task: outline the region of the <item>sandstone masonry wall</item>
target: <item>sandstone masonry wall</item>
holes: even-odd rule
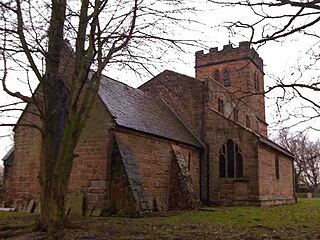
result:
[[[259,192],[258,187],[258,174],[257,170],[258,166],[257,156],[257,139],[254,134],[232,121],[225,118],[218,112],[209,109],[206,113],[206,130],[205,139],[209,146],[209,171],[210,177],[209,190],[210,188],[209,197],[210,203],[215,203],[224,205],[237,204],[256,204],[256,200]],[[243,159],[243,177],[224,178],[220,178],[219,173],[219,151],[226,142],[229,139],[233,140],[240,148]],[[242,192],[237,192],[239,190]]]
[[[110,149],[110,145],[109,129],[113,127],[113,121],[110,115],[103,105],[99,98],[92,107],[93,109],[80,138],[75,153],[79,155],[74,161],[72,170],[69,181],[68,191],[71,192],[76,189],[80,189],[85,195],[88,208],[97,207],[102,207],[106,189],[107,171],[107,160]],[[11,175],[8,184],[10,187],[6,201],[12,204],[23,200],[27,198],[39,199],[40,195],[40,188],[38,178],[40,165],[41,143],[41,138],[40,133],[37,129],[28,127],[18,126],[15,130],[15,149]],[[20,123],[29,122],[37,122],[36,116],[25,112],[20,119]],[[30,105],[26,108],[29,111],[31,107]]]
[[[127,132],[117,133],[117,137],[122,141],[130,144],[130,148],[135,155],[135,156],[141,177],[142,184],[148,197],[149,204],[152,209],[158,208],[158,210],[165,211],[169,209],[169,188],[179,188],[179,186],[170,186],[170,176],[172,168],[172,161],[174,156],[172,150],[172,144],[177,144],[177,143],[163,139],[161,139],[140,133],[129,131],[131,132]],[[200,150],[183,144],[178,144],[180,147],[185,159],[187,159],[193,184],[193,188],[197,196],[199,196],[199,168]],[[179,201],[178,197],[175,201]],[[180,199],[180,201],[184,201],[184,199]]]
[[[242,101],[239,101],[239,99],[220,83],[214,80],[207,80],[207,104],[206,102],[208,108],[219,112],[219,99],[223,100],[223,112],[221,112],[225,117],[231,119],[229,120],[235,121],[257,133],[259,133],[267,138],[267,124],[263,121],[256,117],[255,113],[252,111],[251,107]],[[250,126],[247,125],[248,117],[250,122]],[[238,115],[236,120],[235,115]]]
[[[259,200],[261,201],[261,205],[271,205],[287,203],[294,203],[294,189],[293,182],[294,184],[293,173],[293,160],[288,157],[273,150],[263,145],[260,145],[259,150]],[[279,178],[277,178],[276,173],[276,158],[278,158],[279,164]]]
[[[138,88],[145,92],[152,97],[159,98],[163,99],[174,111],[193,132],[198,136],[200,136],[202,129],[202,124],[201,120],[202,116],[202,108],[201,108],[203,100],[203,82],[199,81],[195,79],[185,75],[179,74],[169,71],[165,71]]]
[[[5,201],[12,206],[16,202],[20,202],[26,198],[39,198],[40,190],[38,179],[37,177],[39,173],[41,149],[41,136],[39,131],[35,128],[20,125],[14,129],[14,139],[15,143],[14,158],[12,163],[10,176],[7,183],[7,195]],[[21,124],[39,124],[40,122],[39,117],[29,112],[37,112],[35,106],[29,104],[18,123]]]
[[[244,102],[250,110],[250,116],[253,115],[256,117],[250,117],[252,122],[250,125],[259,125],[258,128],[262,134],[266,136],[267,128],[265,121],[265,101],[263,92],[264,84],[263,62],[255,50],[251,48],[248,42],[242,42],[237,49],[229,45],[224,46],[223,50],[218,51],[218,48],[213,48],[206,54],[202,51],[196,52],[196,78],[203,80],[209,80],[216,81],[223,85],[237,98]],[[229,84],[225,84],[224,77],[225,79],[225,70],[228,71]]]
[[[87,208],[90,209],[93,207],[102,208],[104,201],[107,185],[108,160],[111,156],[111,151],[112,139],[110,129],[114,127],[113,119],[99,98],[98,98],[92,108],[93,108],[89,118],[87,119],[85,128],[84,128],[75,151],[75,153],[79,155],[74,161],[72,170],[69,181],[69,186],[68,188],[70,192],[75,189],[80,189],[85,193]]]

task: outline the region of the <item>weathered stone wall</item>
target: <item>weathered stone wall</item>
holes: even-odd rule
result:
[[[257,125],[256,121],[260,124],[259,128],[261,132],[260,133],[266,136],[267,126],[265,122],[265,101],[263,93],[264,85],[263,61],[259,56],[254,49],[250,48],[249,42],[242,42],[237,49],[229,45],[224,46],[223,50],[219,51],[215,48],[210,49],[209,53],[205,54],[201,51],[196,53],[196,77],[199,79],[216,81],[224,85],[224,73],[225,69],[228,69],[230,82],[225,88],[246,104],[250,110],[251,125]],[[217,70],[219,73],[219,79],[217,79],[216,72]],[[254,115],[257,120],[253,119],[252,115]]]
[[[162,98],[174,111],[193,132],[198,136],[200,136],[202,130],[201,128],[202,124],[201,120],[203,115],[201,106],[203,101],[203,82],[182,74],[178,74],[171,71],[166,70],[146,83],[139,87],[139,89],[145,92],[152,97],[158,98]]]
[[[79,189],[86,194],[86,203],[88,208],[97,207],[102,208],[106,186],[107,163],[108,149],[110,149],[109,144],[108,130],[112,127],[113,122],[111,116],[106,109],[98,97],[92,108],[92,112],[86,123],[75,152],[79,156],[75,158],[69,182],[69,192]],[[10,203],[22,201],[27,198],[39,199],[40,192],[40,188],[37,176],[39,175],[41,147],[41,139],[40,132],[34,128],[19,126],[15,130],[15,155],[12,168],[12,173],[8,185],[10,189],[7,199]],[[69,88],[73,75],[74,61],[72,49],[66,43],[61,54],[61,61],[59,71],[63,78],[65,84]],[[29,111],[38,112],[36,108],[29,103],[18,123],[34,123],[40,125],[38,117],[27,112]]]
[[[207,92],[207,98],[206,104],[209,108],[214,110],[219,111],[219,107],[218,105],[219,99],[223,100],[223,112],[221,112],[225,117],[231,120],[235,121],[264,136],[267,137],[267,124],[263,121],[256,117],[255,113],[250,106],[248,106],[245,102],[241,101],[225,87],[220,83],[214,80],[206,80],[207,89],[206,94]],[[250,126],[247,125],[247,118],[249,118]],[[237,119],[235,119],[235,114],[237,114]],[[237,113],[234,112],[237,111]]]
[[[192,131],[196,135],[200,138],[203,138],[204,128],[204,106],[208,92],[207,87],[205,82],[185,75],[166,70],[146,83],[139,87],[139,88],[153,97],[163,99]],[[201,155],[202,161],[198,164],[201,169],[199,174],[201,179],[200,198],[203,203],[207,203],[207,164],[207,156],[205,152]]]
[[[7,200],[4,198],[7,197],[9,193],[10,185],[10,180],[12,173],[12,166],[14,157],[14,153],[11,153],[9,157],[3,162],[4,164],[3,175],[2,182],[2,186],[0,196],[0,200],[2,204],[3,202],[4,207],[10,206],[11,204],[10,202],[6,202],[3,200]]]
[[[207,201],[212,202],[230,203],[235,200],[241,203],[246,201],[246,204],[255,202],[258,196],[257,156],[257,139],[253,132],[259,132],[263,135],[267,136],[267,126],[265,122],[257,119],[253,111],[246,103],[238,101],[230,91],[217,81],[208,79],[197,83],[197,80],[180,74],[173,74],[169,71],[166,71],[140,87],[144,91],[155,97],[162,97],[179,115],[184,120],[190,123],[192,114],[181,113],[186,107],[182,104],[190,104],[186,106],[193,112],[194,116],[200,116],[199,125],[203,127],[204,140],[209,145],[209,157],[210,161],[208,170],[207,156],[202,155],[201,168],[201,197],[203,202]],[[221,146],[230,137],[232,137],[242,143],[246,161],[244,163],[244,167],[245,177],[241,179],[219,179],[218,153]],[[251,132],[235,123],[233,115],[235,106],[238,110],[238,122],[242,125],[246,126],[246,117],[250,116],[250,128],[254,131]],[[218,112],[218,98],[224,99],[224,117]],[[178,96],[175,88],[180,89],[179,93],[188,100],[182,100]],[[209,172],[209,185],[208,187],[207,172]],[[237,192],[239,189],[243,189],[241,193]],[[206,195],[209,187],[209,196]],[[197,132],[201,137],[201,132]]]
[[[22,125],[18,126],[14,129],[14,139],[15,143],[14,158],[12,163],[10,176],[7,181],[7,195],[5,201],[12,206],[16,202],[18,202],[28,198],[39,198],[40,189],[37,177],[39,173],[41,148],[41,136],[39,130],[32,127],[22,126],[24,124],[39,124],[39,118],[35,115],[29,112],[36,112],[36,107],[29,104],[18,123]]]
[[[128,143],[132,152],[133,152],[137,161],[139,172],[141,176],[142,185],[147,196],[151,209],[162,211],[165,211],[169,209],[169,189],[178,189],[177,181],[172,180],[171,172],[172,170],[172,161],[174,156],[172,150],[172,144],[178,144],[174,142],[131,131],[126,131],[121,133],[117,132],[117,138],[122,142]],[[192,180],[193,189],[197,196],[199,196],[199,168],[200,150],[189,146],[179,144],[182,153],[190,169],[190,173]],[[178,197],[174,201],[183,201],[185,200]],[[170,177],[172,182],[175,186],[170,186]]]
[[[212,203],[231,205],[237,204],[260,205],[273,205],[290,203],[294,203],[293,170],[292,159],[272,148],[264,145],[259,142],[259,136],[237,124],[232,121],[226,119],[218,112],[209,109],[207,112],[206,122],[206,133],[205,137],[206,141],[209,145],[209,154],[210,158],[209,167],[210,180],[209,185],[209,202]],[[227,143],[227,139],[231,139],[239,146],[243,159],[243,177],[223,178],[219,177],[219,152],[223,144]],[[275,157],[278,156],[279,162],[279,179],[276,178],[275,167]]]
[[[227,119],[217,112],[213,110],[208,109],[206,116],[206,124],[205,139],[209,146],[209,159],[210,157],[209,166],[209,203],[215,203],[224,205],[237,204],[256,204],[256,200],[258,196],[258,171],[257,173],[258,164],[257,139],[254,134],[246,129],[230,120]],[[222,147],[227,141],[229,139],[230,139],[239,146],[243,159],[243,177],[224,178],[220,178],[219,173],[219,152]]]
[[[251,60],[257,67],[259,69],[263,72],[263,61],[259,56],[257,52],[252,48],[250,48],[250,43],[248,42],[240,42],[239,47],[235,48],[234,49],[232,45],[225,45],[221,51],[219,51],[217,47],[208,49],[210,50],[208,54],[203,54],[203,51],[199,51],[195,54],[201,58],[197,58],[196,65],[197,66],[209,65],[235,61],[246,59],[251,59]]]
[[[75,151],[75,153],[79,155],[74,161],[72,170],[69,181],[69,189],[70,193],[74,189],[80,189],[85,193],[87,208],[91,209],[93,207],[102,208],[104,200],[107,180],[107,159],[109,159],[111,155],[111,137],[109,131],[115,125],[110,114],[106,109],[100,99],[97,99],[95,103],[92,107],[93,109],[86,123]]]
[[[93,109],[88,119],[84,128],[75,152],[79,156],[73,160],[74,162],[69,181],[69,192],[79,189],[85,193],[86,201],[88,208],[97,207],[102,207],[106,188],[107,162],[110,146],[110,138],[108,134],[109,129],[113,127],[113,121],[111,117],[99,98],[92,107]],[[21,201],[27,198],[39,199],[40,193],[40,188],[38,178],[40,165],[41,143],[41,136],[37,129],[28,127],[18,126],[15,130],[15,147],[14,158],[12,168],[12,173],[9,179],[9,192],[6,201],[12,203]],[[35,123],[37,120],[35,116],[25,112],[20,119],[19,123],[30,122]],[[31,110],[29,105],[27,110]]]
[[[294,189],[293,182],[294,184],[293,173],[293,160],[286,156],[264,145],[259,145],[259,166],[258,170],[259,174],[259,199],[262,205],[271,205],[287,203],[294,203]],[[277,180],[276,171],[276,156],[279,161],[279,177]]]
[[[170,181],[169,186],[170,184],[169,195],[169,209],[197,209],[200,205],[199,196],[199,192],[194,191],[193,180],[190,171],[191,165],[190,161],[191,161],[190,151],[187,156],[184,156],[181,148],[173,143],[172,147],[173,153],[173,158],[171,162]]]
[[[119,215],[123,214],[128,215],[134,215],[139,214],[142,210],[139,205],[139,200],[138,192],[134,192],[136,186],[131,186],[131,184],[137,185],[141,188],[140,174],[137,171],[136,164],[136,160],[128,147],[123,145],[120,141],[115,141],[113,145],[112,155],[111,159],[110,168],[108,179],[108,193],[107,200],[112,207],[112,212]],[[132,172],[136,175],[132,179]],[[127,156],[123,156],[125,151]],[[129,165],[131,169],[128,169]],[[136,181],[133,183],[132,181]],[[143,189],[139,189],[143,191]]]

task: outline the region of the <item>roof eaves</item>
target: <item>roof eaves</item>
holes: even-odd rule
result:
[[[208,109],[214,112],[227,120],[232,122],[236,125],[244,130],[245,130],[252,134],[253,135],[255,135],[257,137],[261,136],[260,135],[256,133],[251,129],[243,125],[238,122],[237,122],[232,119],[227,117],[223,114],[216,110],[212,108]]]
[[[293,159],[294,159],[294,155],[290,152],[276,143],[260,135],[259,138],[260,143],[264,144],[270,147],[287,156]]]
[[[186,144],[200,148],[203,148],[203,144],[191,133],[190,129],[186,128],[185,124],[177,116],[168,106],[165,102],[160,99],[154,99],[150,97],[144,92],[142,90],[136,89],[131,87],[126,84],[114,80],[115,83],[123,85],[127,91],[135,93],[133,96],[138,96],[143,95],[144,101],[148,100],[157,102],[156,106],[167,109],[165,110],[170,112],[170,113],[177,123],[179,123],[186,133],[186,138],[177,136],[176,138],[174,134],[158,134],[161,132],[157,131],[148,131],[148,128],[140,127],[135,124],[128,124],[123,120],[127,120],[126,118],[118,120],[117,114],[112,111],[109,107],[110,102],[106,102],[107,96],[104,89],[99,90],[99,95],[106,107],[110,112],[114,119],[117,126],[127,129],[131,129],[135,131],[141,132],[156,136],[161,137],[172,140],[178,142]],[[112,81],[114,79],[108,78]],[[111,108],[113,107],[111,103]]]
[[[178,115],[166,102],[164,99],[161,99],[163,102],[172,112],[183,125],[190,133],[198,143],[199,144],[198,147],[205,148],[205,146],[204,142],[193,133],[193,132],[185,123]]]
[[[140,89],[145,85],[151,82],[151,81],[158,80],[160,76],[165,75],[171,74],[178,75],[182,77],[187,78],[187,79],[195,82],[196,83],[200,83],[204,82],[203,80],[180,73],[170,70],[164,70],[164,71],[155,76],[146,82],[140,85],[137,89]]]
[[[120,129],[127,131],[130,131],[140,133],[152,136],[158,138],[164,139],[170,141],[174,141],[179,143],[184,144],[198,148],[203,149],[205,149],[199,141],[199,145],[197,145],[176,139],[171,138],[156,134],[148,132],[142,130],[136,129],[130,127],[124,126],[120,124],[116,124],[119,130]]]
[[[256,136],[261,143],[266,145],[289,157],[293,159],[294,157],[294,155],[290,152],[284,148],[267,138],[258,133],[253,132],[253,130],[243,125],[228,118],[219,112],[214,109],[210,109],[226,119],[230,121],[232,121],[237,125],[247,131]]]
[[[13,154],[14,150],[14,146],[10,148],[10,149],[2,159],[2,161],[7,161],[12,154]]]

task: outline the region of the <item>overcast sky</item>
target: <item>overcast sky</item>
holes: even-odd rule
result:
[[[273,85],[275,81],[267,75],[273,75],[282,78],[294,78],[294,68],[302,64],[304,59],[297,60],[305,54],[313,43],[309,38],[302,39],[294,37],[284,43],[269,43],[258,49],[259,56],[263,58],[265,66],[265,87]],[[255,18],[247,9],[241,8],[241,10],[232,8],[207,8],[207,11],[198,14],[195,18],[199,21],[207,24],[207,26],[203,26],[199,29],[199,25],[195,25],[196,31],[192,32],[178,32],[183,38],[202,39],[206,39],[206,44],[210,47],[217,47],[221,48],[230,41],[231,43],[236,44],[241,41],[248,40],[242,36],[232,37],[225,28],[215,27],[225,21],[231,21],[240,20],[248,22]],[[169,54],[166,66],[160,66],[154,73],[160,72],[167,68],[187,75],[194,76],[194,52],[198,50],[203,50],[198,47],[188,47],[188,54],[183,54],[179,56],[175,53]],[[267,95],[266,107],[267,122],[270,123],[270,132],[274,134],[272,130],[277,130],[280,126],[276,123],[280,116],[277,116],[275,105],[275,99],[282,92],[276,91]],[[152,77],[147,77],[139,78],[134,75],[129,75],[121,71],[112,70],[105,73],[113,78],[126,83],[132,86],[137,87]],[[11,137],[2,137],[11,133],[11,128],[0,127],[0,160],[3,157],[13,144]],[[4,92],[0,89],[0,103],[13,102],[12,98],[6,96]],[[11,85],[14,89],[17,85],[19,90],[27,91],[26,86],[16,81]],[[299,127],[301,129],[311,124],[320,125],[319,119]],[[287,109],[294,109],[300,107],[299,103],[295,103]],[[289,125],[294,123],[295,119],[291,119],[287,124]],[[313,137],[317,137],[318,133],[312,132]],[[20,74],[25,75],[25,73]]]

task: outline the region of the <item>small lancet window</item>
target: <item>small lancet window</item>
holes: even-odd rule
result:
[[[228,139],[227,144],[227,162],[228,166],[227,170],[228,176],[229,177],[233,178],[234,177],[234,173],[235,161],[234,162],[235,154],[234,144],[233,141],[230,139]]]
[[[223,82],[224,86],[229,86],[230,84],[230,74],[228,69],[224,69],[223,76]]]
[[[223,115],[224,113],[224,101],[222,99],[218,98],[218,112],[222,113]]]
[[[220,82],[220,70],[216,69],[218,70],[215,70],[214,74],[214,78],[216,81]]]
[[[275,159],[275,171],[276,179],[279,179],[280,176],[279,171],[279,158],[276,154]]]
[[[220,154],[219,159],[219,172],[220,178],[225,178],[226,176],[226,160],[224,154]]]
[[[233,112],[234,121],[237,122],[239,121],[239,109],[238,108],[234,108],[234,114]]]
[[[249,115],[246,115],[246,127],[250,128],[251,126],[250,118]]]
[[[243,177],[243,160],[242,155],[238,152],[236,156],[236,177]]]
[[[259,77],[257,73],[255,71],[254,76],[254,88],[259,91]]]

